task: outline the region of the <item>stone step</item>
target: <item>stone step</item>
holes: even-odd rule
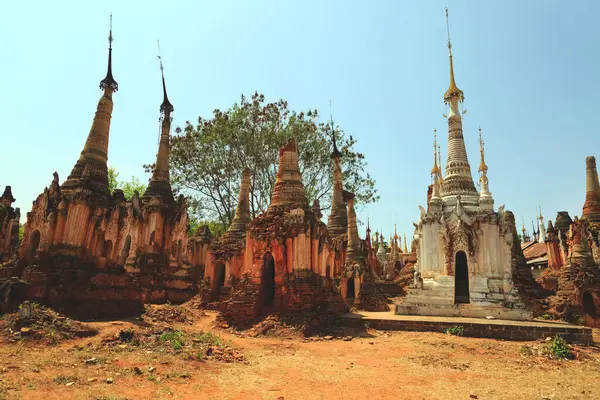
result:
[[[395,315],[391,312],[361,312],[357,313],[346,313],[341,316],[341,325],[364,329],[366,323],[372,328],[382,330],[421,331],[444,332],[451,327],[462,326],[464,330],[464,336],[473,337],[495,338],[499,339],[523,341],[542,339],[559,335],[569,342],[574,343],[588,344],[592,343],[592,329],[588,327],[552,322],[531,321],[491,320],[475,318],[421,316],[403,315]]]

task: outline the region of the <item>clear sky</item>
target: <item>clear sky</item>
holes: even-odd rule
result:
[[[325,116],[331,99],[335,122],[358,140],[357,148],[367,156],[369,171],[376,180],[381,200],[359,211],[360,220],[370,216],[371,226],[389,235],[396,220],[399,233],[412,234],[412,222],[419,218],[418,204],[425,205],[432,161],[432,129],[438,128],[445,165],[447,132],[442,95],[449,85],[444,7],[448,5],[457,84],[465,93],[464,135],[475,179],[479,162],[477,127],[483,127],[490,185],[497,206],[503,203],[530,227],[540,201],[545,219],[562,210],[579,216],[585,193],[585,156],[600,156],[597,118],[600,89],[600,1],[351,1],[143,1],[74,1],[15,1],[2,3],[3,21],[0,25],[1,126],[0,187],[10,183],[24,218],[36,196],[49,184],[56,169],[64,182],[79,155],[89,130],[100,93],[98,86],[106,71],[108,19],[112,10],[114,25],[113,75],[120,85],[114,103],[108,161],[125,179],[133,175],[146,180],[141,164],[153,162],[157,149],[159,106],[162,101],[156,42],[159,37],[170,99],[175,108],[174,125],[209,115],[214,108],[228,108],[242,93],[263,92],[268,100],[287,99],[292,109],[319,108]]]

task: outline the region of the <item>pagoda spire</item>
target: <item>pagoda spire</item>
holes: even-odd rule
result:
[[[586,196],[581,215],[581,219],[593,222],[600,222],[600,187],[595,157],[591,156],[586,158]]]
[[[278,167],[276,175],[276,179],[271,197],[271,201],[268,210],[281,206],[293,206],[308,207],[308,202],[305,192],[299,165],[298,147],[294,138],[290,138],[284,146],[280,149]]]
[[[250,169],[246,167],[242,172],[242,176],[240,185],[240,189],[238,197],[238,202],[233,221],[222,238],[223,243],[230,241],[244,242],[246,234],[246,229],[248,224],[251,220],[250,205]]]
[[[479,126],[479,132],[480,154],[481,159],[479,168],[478,170],[480,174],[480,184],[481,188],[480,195],[480,206],[482,210],[489,211],[493,211],[493,200],[492,195],[489,191],[489,182],[487,177],[487,173],[488,167],[485,162],[485,154],[484,141],[482,137],[482,130]]]
[[[109,41],[109,46],[108,63],[107,74],[105,78],[100,82],[100,88],[103,89],[110,87],[116,92],[118,89],[118,84],[112,75],[112,44],[113,40],[112,29],[112,12],[110,15],[110,26],[108,39]]]
[[[433,147],[434,165],[431,172],[433,182],[431,186],[431,195],[428,201],[428,211],[434,212],[438,212],[442,210],[441,185],[441,170],[438,164],[438,154],[437,133],[435,128],[434,131],[434,140]]]
[[[460,102],[464,102],[464,95],[463,91],[458,88],[455,81],[453,64],[452,47],[450,36],[449,25],[448,8],[445,9],[447,32],[448,41],[447,43],[449,55],[450,78],[450,82],[448,90],[444,93],[444,99],[447,103],[451,103],[452,97],[457,97]]]
[[[546,237],[546,230],[541,210],[541,205],[539,205],[539,212],[538,221],[539,219],[538,226],[538,242],[541,243],[545,243]]]
[[[164,72],[164,68],[160,54],[160,47],[157,40],[159,52],[158,56],[162,80],[163,96],[163,101],[160,106],[160,111],[161,133],[158,151],[152,176],[143,197],[143,201],[148,201],[154,197],[160,197],[163,202],[171,205],[174,201],[172,190],[170,183],[169,163],[170,143],[170,131],[172,119],[173,105],[168,101]]]
[[[331,157],[333,160],[333,195],[330,215],[329,215],[327,223],[328,232],[333,236],[341,235],[347,233],[348,227],[348,212],[343,192],[343,186],[341,164],[341,154],[337,148],[336,137],[331,110],[331,101],[330,103],[330,129],[332,141],[332,150]]]
[[[438,161],[437,148],[438,148],[437,141],[437,133],[436,129],[433,130],[434,136],[433,152],[434,160],[434,165],[431,171],[432,179],[433,181],[437,175],[438,177],[440,173],[440,169],[438,165]]]
[[[463,133],[461,112],[459,110],[459,103],[464,102],[464,93],[457,87],[454,76],[452,48],[449,30],[448,11],[446,7],[446,21],[448,37],[448,45],[450,69],[450,85],[448,90],[444,94],[444,102],[449,106],[450,110],[447,116],[448,124],[448,154],[444,181],[442,187],[442,197],[444,201],[450,200],[449,205],[455,204],[457,200],[457,196],[461,195],[461,201],[466,205],[477,206],[479,201],[479,194],[476,189],[472,179],[470,167],[467,156]]]
[[[113,108],[112,93],[118,90],[118,85],[112,75],[112,44],[113,40],[112,29],[112,13],[110,19],[108,68],[106,77],[99,83],[103,93],[98,103],[97,108],[90,131],[80,156],[67,179],[61,187],[63,193],[69,195],[77,191],[85,191],[92,195],[107,199],[110,195],[108,187],[108,170],[107,166],[110,125]]]

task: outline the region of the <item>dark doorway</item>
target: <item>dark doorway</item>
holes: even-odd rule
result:
[[[348,278],[347,283],[347,287],[346,298],[350,299],[354,299],[355,297],[355,280],[352,276],[352,278]]]
[[[104,242],[102,256],[106,258],[110,258],[112,253],[112,241],[108,240]]]
[[[266,253],[264,257],[263,270],[261,284],[263,303],[264,306],[269,307],[273,305],[275,294],[275,262],[273,257],[270,253]]]
[[[469,279],[467,259],[466,252],[460,251],[456,253],[455,264],[455,304],[466,304],[470,303],[469,288]]]
[[[591,315],[589,316],[595,317],[596,315],[596,308],[594,302],[593,295],[589,292],[585,292],[583,295],[583,308],[586,314]]]
[[[215,265],[215,277],[214,275],[215,283],[215,291],[218,296],[221,292],[221,288],[224,286],[225,280],[225,266],[222,262],[217,262]]]

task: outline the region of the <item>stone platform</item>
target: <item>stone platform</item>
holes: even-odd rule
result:
[[[401,304],[395,304],[395,313],[399,315],[428,316],[453,317],[482,318],[489,316],[502,320],[529,321],[533,320],[533,312],[523,309],[512,309],[506,308],[501,305],[450,304],[409,304],[405,302]]]
[[[366,322],[371,328],[384,330],[426,331],[437,332],[443,332],[451,326],[461,326],[465,328],[464,336],[491,338],[510,340],[536,340],[559,335],[571,343],[592,344],[592,328],[564,323],[543,321],[518,321],[494,319],[486,319],[455,317],[396,315],[394,311],[384,312],[362,312],[346,313],[341,316],[342,325],[363,328]]]

